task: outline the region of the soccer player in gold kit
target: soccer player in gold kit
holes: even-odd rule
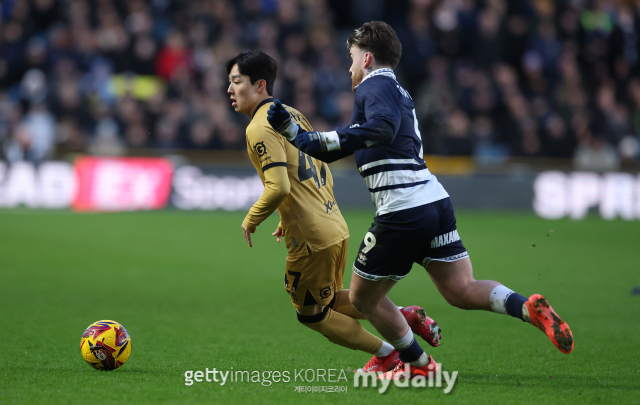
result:
[[[261,197],[250,209],[241,226],[248,245],[252,248],[251,235],[264,220],[277,210],[281,220],[274,234],[279,242],[283,237],[288,250],[285,269],[285,287],[297,312],[297,318],[304,325],[326,336],[331,342],[356,350],[360,350],[374,355],[374,359],[385,359],[371,364],[378,371],[391,367],[397,359],[397,353],[392,346],[365,330],[356,319],[364,319],[363,315],[350,304],[348,290],[343,290],[343,277],[346,260],[349,232],[333,194],[333,179],[327,164],[302,153],[276,132],[267,121],[267,112],[273,100],[272,95],[277,69],[275,61],[266,54],[256,51],[246,51],[227,61],[226,67],[230,83],[228,91],[235,112],[246,114],[252,119],[246,130],[247,148],[249,156],[264,185],[264,191]],[[313,129],[305,117],[287,105],[286,109],[297,124],[309,132]],[[417,328],[423,327],[424,318],[416,318],[414,323]],[[428,337],[439,341],[439,334]]]

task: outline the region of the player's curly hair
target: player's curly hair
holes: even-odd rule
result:
[[[384,22],[380,21],[373,21],[365,23],[360,27],[354,31],[347,41],[347,48],[350,50],[354,45],[358,48],[372,53],[375,59],[378,64],[388,65],[395,69],[400,59],[402,52],[402,46],[393,28]]]
[[[241,75],[248,75],[252,84],[259,80],[265,80],[266,84],[266,91],[269,96],[273,96],[273,89],[277,73],[277,64],[273,58],[261,51],[247,50],[230,59],[226,63],[227,74],[229,74],[234,65],[238,64],[238,69]]]

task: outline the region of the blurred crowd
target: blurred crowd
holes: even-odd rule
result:
[[[352,30],[368,20],[385,20],[395,28],[403,44],[403,56],[395,74],[414,99],[426,153],[473,156],[478,162],[498,164],[513,156],[573,158],[577,168],[610,170],[640,157],[640,0],[536,0],[528,1],[482,0],[3,0],[0,6],[0,141],[4,160],[40,162],[59,151],[121,156],[132,148],[185,149],[246,149],[244,129],[249,119],[233,112],[226,92],[228,81],[223,62],[244,49],[259,49],[271,55],[280,64],[274,95],[302,112],[318,131],[348,125],[353,103],[345,42]]]

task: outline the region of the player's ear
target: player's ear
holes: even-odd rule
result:
[[[261,78],[258,82],[257,90],[258,92],[262,92],[266,90],[266,86],[267,86],[266,80],[262,79]]]
[[[364,56],[364,69],[366,69],[373,65],[374,64],[374,60],[373,55],[371,52],[366,52]]]

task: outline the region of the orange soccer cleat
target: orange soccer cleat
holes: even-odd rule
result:
[[[402,363],[399,358],[399,353],[395,350],[387,356],[381,357],[373,356],[365,366],[361,368],[353,371],[356,372],[364,372],[369,373],[382,372],[386,372],[395,368],[398,363]]]
[[[383,379],[388,380],[390,379],[403,381],[408,378],[412,379],[417,376],[422,376],[428,379],[431,372],[435,376],[438,370],[438,366],[431,355],[429,357],[430,362],[424,366],[413,366],[407,363],[401,361],[396,365],[394,369],[385,373],[378,375],[377,379]]]
[[[533,294],[525,304],[529,314],[532,324],[536,326],[545,333],[558,349],[566,354],[571,353],[574,347],[574,340],[569,325],[561,319],[542,295],[538,294]]]
[[[400,310],[413,332],[421,337],[429,344],[433,347],[436,347],[440,345],[441,337],[441,330],[437,322],[428,316],[427,315],[424,309],[418,306],[410,306],[400,309]]]

